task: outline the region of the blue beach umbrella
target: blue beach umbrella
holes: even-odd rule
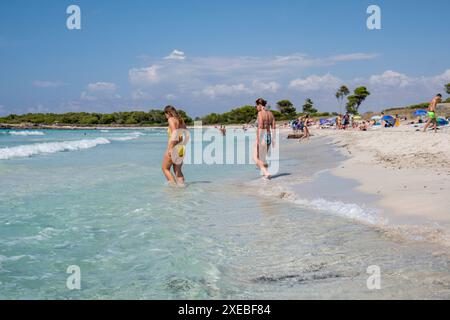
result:
[[[395,118],[391,116],[387,115],[388,116],[384,116],[380,119],[386,122],[387,123],[389,123],[389,125],[394,126],[395,124]]]
[[[442,118],[438,118],[437,121],[438,125],[443,126],[448,125],[449,123],[446,119]]]
[[[412,114],[417,117],[422,116],[426,116],[428,114],[427,111],[423,110],[417,110]]]

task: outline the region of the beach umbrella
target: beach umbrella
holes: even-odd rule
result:
[[[328,119],[320,119],[319,122],[320,120],[320,125],[323,125],[329,123]]]
[[[383,116],[381,119],[381,120],[387,122],[385,123],[389,123],[392,126],[396,125],[395,124],[395,118],[391,116],[387,115],[388,116]]]
[[[356,120],[360,120],[363,118],[361,116],[357,115],[358,116],[354,116],[353,119]]]
[[[447,125],[450,123],[445,119],[440,117],[440,118],[437,119],[437,121],[438,125],[442,126]]]
[[[426,116],[428,114],[427,111],[423,110],[417,110],[412,114],[417,117],[422,116]]]
[[[336,123],[336,119],[338,118],[335,117],[333,118],[326,119],[330,122],[328,123]]]
[[[381,118],[382,117],[378,115],[374,115],[376,116],[371,117],[371,120],[380,120]]]

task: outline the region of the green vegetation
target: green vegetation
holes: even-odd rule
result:
[[[419,103],[421,104],[416,104],[404,107],[398,107],[386,109],[385,108],[384,112],[388,112],[401,109],[411,110],[422,109],[426,109],[429,107],[429,103]]]
[[[5,117],[0,117],[0,123],[11,124],[13,125],[26,123],[36,125],[51,125],[94,126],[100,125],[119,126],[167,126],[167,121],[163,111],[153,109],[148,112],[141,111],[119,112],[108,114],[80,112],[72,112],[63,114],[45,113],[17,115],[13,114]],[[243,124],[254,123],[257,118],[257,111],[254,106],[246,105],[222,114],[214,113],[195,119],[202,121],[205,125],[222,124]],[[303,105],[302,113],[297,113],[296,108],[292,102],[288,100],[281,100],[276,103],[278,111],[274,110],[272,111],[277,121],[287,121],[292,120],[301,115],[308,114],[313,117],[324,117],[337,116],[336,112],[331,113],[327,112],[321,113],[314,107],[314,102],[308,98]],[[346,96],[348,100],[346,107],[348,113],[355,114],[359,114],[359,109],[361,105],[370,94],[366,87],[359,87],[355,89],[353,94],[349,96],[350,90],[344,85],[338,89],[335,96],[342,108],[343,101]],[[406,110],[427,109],[430,103],[422,103],[399,108],[390,108],[383,111],[388,112],[402,110]],[[180,114],[184,119],[187,124],[192,124],[193,120],[183,111],[179,110]],[[450,94],[450,82],[445,85],[446,93]],[[445,102],[450,104],[450,97]]]
[[[257,109],[253,106],[248,105],[238,108],[236,108],[228,112],[221,114],[213,113],[205,116],[199,119],[206,125],[221,124],[246,124],[255,122],[257,118]],[[284,116],[278,111],[273,110],[272,112],[276,120],[283,120]]]
[[[219,124],[242,124],[249,123],[256,120],[257,115],[257,109],[253,106],[248,105],[238,108],[234,109],[228,112],[221,114],[213,113],[205,116],[199,119],[206,125]]]
[[[311,114],[313,115],[317,114],[318,110],[314,108],[314,104],[312,100],[309,98],[308,97],[305,101],[304,105],[302,106],[303,108],[303,113]]]
[[[342,113],[342,107],[343,99],[350,94],[350,91],[347,86],[343,85],[338,90],[335,95],[337,100],[338,100],[339,106],[339,112]]]
[[[247,124],[254,123],[257,118],[257,109],[253,106],[244,106],[222,114],[213,113],[197,119],[195,120],[201,120],[205,125],[224,124]],[[277,121],[289,121],[307,113],[314,117],[324,117],[337,116],[337,113],[328,113],[330,112],[319,113],[314,109],[312,99],[308,99],[312,107],[305,109],[308,110],[298,114],[291,109],[293,106],[291,102],[287,100],[282,100],[277,103],[277,106],[283,106],[283,108],[278,108],[285,111],[284,115],[281,111],[271,110],[274,116]]]
[[[167,121],[162,110],[151,110],[148,112],[141,111],[117,112],[111,114],[89,113],[84,112],[59,114],[50,113],[44,114],[40,113],[36,114],[15,115],[13,114],[6,117],[0,118],[0,123],[17,124],[24,123],[28,123],[46,125],[71,125],[76,126],[117,125],[152,126],[166,125]],[[194,121],[183,111],[179,110],[180,114],[188,125]]]
[[[283,117],[288,118],[294,118],[296,115],[296,109],[292,102],[288,100],[281,100],[277,102],[277,107]]]
[[[354,94],[350,96],[348,96],[348,102],[346,106],[347,110],[348,113],[356,115],[359,114],[359,108],[361,105],[370,94],[366,87],[359,87],[354,90]]]

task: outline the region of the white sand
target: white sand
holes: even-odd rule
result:
[[[357,180],[360,184],[358,190],[368,193],[380,195],[379,204],[391,213],[386,217],[392,224],[404,224],[412,226],[423,225],[436,227],[446,234],[450,234],[450,128],[444,128],[436,133],[430,131],[426,133],[416,131],[417,127],[406,125],[395,128],[385,128],[371,129],[367,132],[357,131],[313,130],[315,136],[330,136],[334,142],[350,158],[332,171],[335,175]]]

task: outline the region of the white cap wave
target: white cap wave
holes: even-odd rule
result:
[[[25,145],[16,146],[14,147],[0,148],[0,160],[6,160],[16,158],[23,158],[41,154],[48,154],[66,151],[74,151],[96,147],[98,145],[108,144],[111,142],[107,139],[103,138],[97,138],[95,139],[90,139],[70,141],[56,142],[41,143]]]

